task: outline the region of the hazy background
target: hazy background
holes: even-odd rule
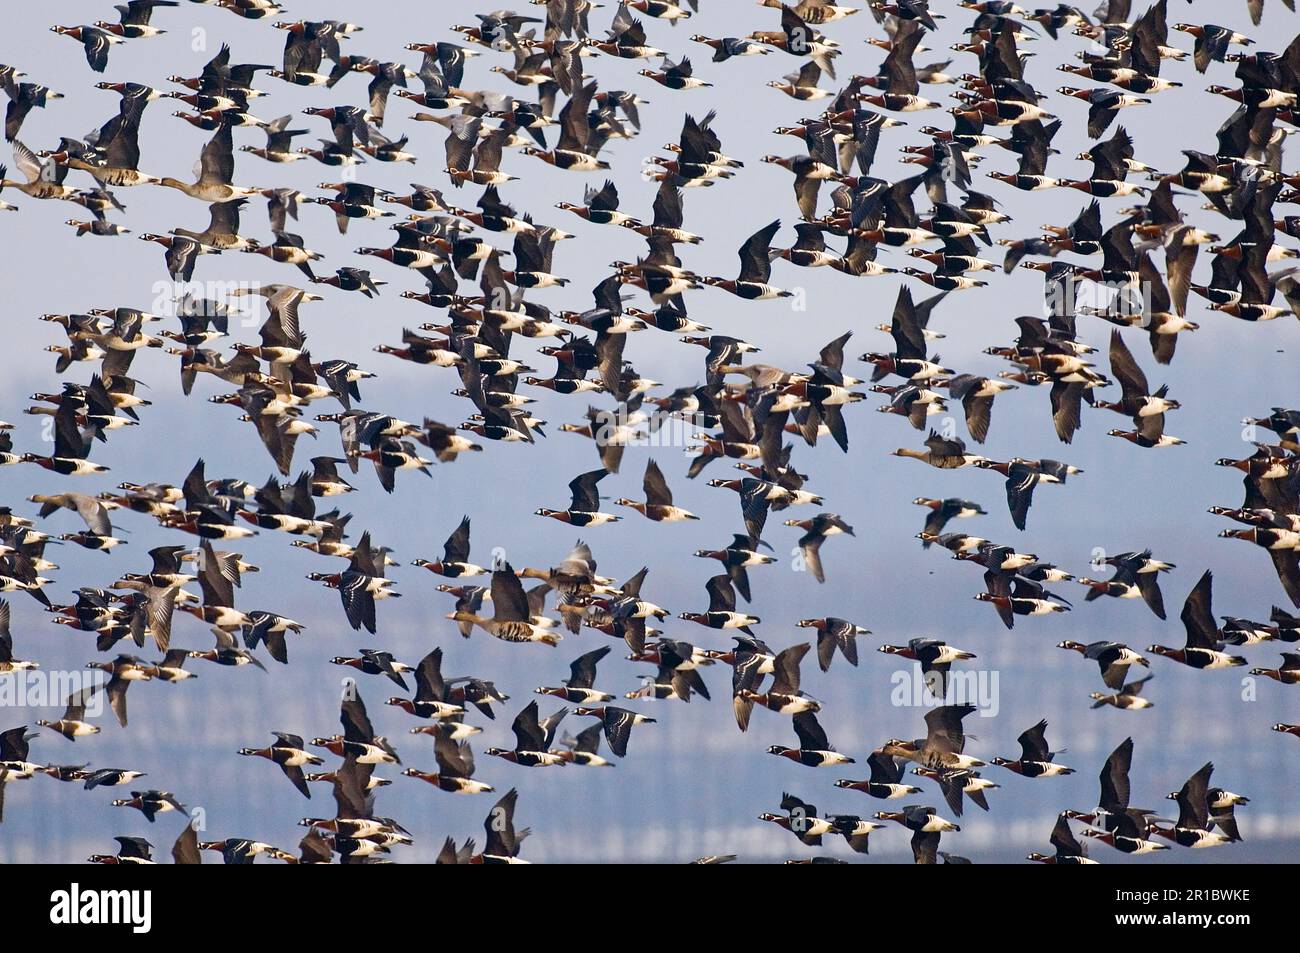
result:
[[[1039,488],[1026,533],[1016,532],[1005,509],[1002,477],[975,469],[944,473],[886,455],[922,438],[902,420],[873,412],[878,396],[848,411],[851,450],[797,447],[793,462],[858,533],[825,545],[826,585],[790,568],[798,533],[773,516],[766,534],[782,564],[751,572],[761,636],[777,649],[807,639],[797,619],[835,614],[867,626],[860,668],[804,666],[805,689],[825,702],[821,720],[835,746],[863,761],[876,744],[921,732],[923,709],[890,705],[890,675],[901,667],[874,647],[932,635],[979,654],[976,665],[999,673],[998,717],[968,719],[972,754],[1016,756],[1015,736],[1045,716],[1049,740],[1078,775],[1030,782],[990,766],[992,813],[970,808],[943,848],[982,860],[1017,860],[1045,843],[1057,811],[1095,806],[1100,762],[1126,735],[1134,736],[1133,804],[1172,809],[1162,798],[1207,760],[1216,762],[1214,781],[1253,799],[1239,814],[1246,842],[1217,852],[1169,851],[1152,862],[1282,861],[1300,856],[1300,745],[1268,726],[1300,719],[1300,690],[1264,681],[1248,703],[1242,671],[1201,673],[1155,658],[1151,711],[1088,710],[1097,667],[1054,646],[1063,639],[1182,644],[1181,602],[1204,568],[1215,570],[1215,612],[1261,619],[1286,599],[1264,552],[1214,535],[1227,524],[1205,508],[1241,501],[1240,473],[1211,466],[1216,457],[1248,455],[1240,418],[1297,402],[1294,319],[1250,326],[1191,304],[1200,332],[1182,337],[1173,367],[1156,367],[1143,333],[1126,337],[1154,387],[1166,381],[1183,406],[1167,423],[1189,446],[1148,452],[1104,435],[1123,418],[1090,412],[1071,447],[1057,443],[1044,387],[999,397],[984,454],[1064,459],[1088,471],[1067,486]],[[537,684],[556,684],[576,655],[610,643],[597,685],[622,693],[652,670],[623,661],[624,647],[588,630],[553,649],[458,637],[434,577],[405,563],[434,557],[462,514],[473,516],[473,558],[485,564],[498,546],[514,565],[553,566],[580,534],[531,511],[566,504],[568,479],[599,464],[591,441],[555,431],[557,423],[581,420],[588,402],[524,387],[552,427],[535,448],[495,444],[424,476],[403,472],[389,498],[365,464],[348,498],[353,539],[367,528],[404,563],[392,573],[405,597],[380,604],[377,640],[350,631],[336,595],[301,577],[339,566],[268,532],[238,547],[264,571],[245,577],[239,607],[274,609],[309,626],[290,642],[290,667],[226,669],[195,661],[196,681],[132,686],[129,730],[101,717],[103,734],[72,745],[48,730],[32,744],[33,760],[136,768],[209,818],[205,837],[246,836],[293,848],[302,816],[333,814],[327,785],[306,803],[271,763],[235,756],[238,747],[266,745],[272,728],[315,736],[336,732],[341,669],[325,660],[371,643],[412,664],[440,644],[446,673],[490,676],[513,698],[474,742],[481,780],[521,791],[516,823],[534,829],[522,855],[534,861],[679,861],[723,851],[756,861],[811,855],[787,833],[755,819],[790,790],[825,812],[870,814],[886,805],[831,783],[866,776],[866,763],[818,772],[764,754],[767,745],[793,743],[789,720],[760,710],[743,737],[731,717],[726,666],[704,671],[714,701],[634,704],[660,722],[638,730],[617,770],[526,770],[480,754],[489,745],[513,746],[508,724]],[[800,65],[782,52],[716,64],[688,37],[776,29],[778,12],[742,2],[703,1],[701,13],[678,27],[646,19],[650,43],[692,60],[714,88],[672,93],[635,74],[646,63],[597,57],[585,61],[603,89],[633,89],[647,99],[640,138],[607,148],[626,211],[646,217],[657,185],[640,179],[641,159],[678,135],[683,115],[716,109],[724,150],[747,164],[731,182],[685,192],[686,225],[707,239],[681,256],[698,273],[734,276],[739,243],[774,217],[786,222],[777,242],[790,244],[797,215],[788,172],[757,160],[802,145],[770,131],[817,111],[762,85]],[[63,221],[85,210],[4,193],[21,211],[0,219],[6,329],[0,416],[16,424],[16,447],[43,452],[38,419],[22,415],[29,392],[59,388],[45,345],[64,340],[39,314],[150,304],[165,273],[160,246],[131,238],[76,238]],[[280,64],[283,33],[213,7],[187,4],[154,16],[168,35],[114,47],[105,76],[92,75],[77,44],[47,29],[112,16],[110,3],[62,2],[17,13],[0,36],[0,58],[69,97],[30,115],[20,137],[35,150],[88,132],[117,111],[118,96],[91,88],[98,79],[166,85],[167,74],[193,75],[227,42],[236,62]],[[357,246],[390,244],[386,223],[359,221],[339,237],[328,209],[307,205],[295,230],[326,256],[317,273],[354,263],[391,282],[377,301],[333,290],[300,313],[315,358],[350,357],[381,376],[363,384],[363,408],[458,424],[468,411],[455,374],[370,353],[439,313],[397,296],[421,285],[416,274],[351,254]],[[97,493],[122,481],[180,481],[200,454],[209,474],[263,481],[274,468],[251,427],[205,399],[229,388],[207,376],[182,400],[175,357],[142,351],[131,372],[151,384],[142,427],[117,432],[93,453],[112,473],[71,482],[26,465],[0,470],[4,503],[35,516],[28,493],[68,488]],[[1004,629],[991,609],[974,601],[981,572],[914,541],[925,512],[909,503],[917,495],[975,498],[991,515],[951,526],[1014,545],[1083,575],[1097,546],[1111,553],[1149,546],[1179,569],[1161,579],[1170,621],[1161,624],[1138,600],[1082,602],[1080,586],[1059,584],[1076,611]],[[688,554],[724,544],[741,525],[736,495],[703,485],[731,473],[720,463],[692,482],[679,448],[631,449],[601,492],[637,498],[646,455],[659,459],[680,504],[705,517],[700,523],[660,527],[630,512],[623,522],[585,533],[603,572],[621,579],[649,564],[645,595],[676,613],[705,607],[704,580],[719,567]],[[692,318],[763,347],[762,360],[796,369],[850,328],[848,372],[868,376],[858,354],[890,345],[872,326],[888,321],[899,283],[776,264],[773,283],[806,291],[806,312],[704,289],[687,297]],[[89,792],[42,777],[7,786],[0,862],[73,861],[113,848],[113,834],[143,834],[165,855],[181,826],[108,806],[118,791]],[[634,258],[645,246],[632,232],[591,226],[551,207],[604,177],[567,173],[511,153],[503,167],[522,178],[501,191],[520,210],[579,235],[559,248],[554,269],[574,282],[529,296],[553,308],[584,308],[610,260]],[[946,300],[933,319],[944,364],[989,375],[1008,366],[981,351],[1015,336],[1014,317],[1041,309],[1041,276],[1022,270]],[[1121,115],[1143,161],[1173,171],[1184,147],[1208,150],[1234,103],[1202,92],[1211,81],[1235,85],[1226,65],[1197,76],[1189,60],[1164,66],[1184,87]],[[360,20],[344,51],[419,65],[404,43],[445,39],[485,4],[368,4],[297,1],[285,16]],[[491,797],[449,797],[386,766],[378,810],[408,826],[417,841],[393,859],[431,861],[446,834],[481,837]],[[54,599],[147,566],[148,547],[193,540],[129,513],[115,519],[131,542],[110,558],[71,546],[49,548],[62,567],[48,591]],[[986,180],[986,171],[1014,169],[1013,154],[991,148],[975,176],[1016,220],[994,235],[1019,238],[1072,219],[1087,198],[1068,189],[1028,195]],[[365,164],[357,179],[404,193],[410,181],[445,186],[442,127],[409,122],[413,105],[391,98],[384,132],[410,134],[417,165]],[[48,669],[79,668],[95,655],[91,635],[53,626],[30,597],[11,593],[16,653]],[[189,180],[207,134],[175,118],[162,99],[143,118],[141,169]],[[261,75],[253,112],[268,120],[288,112],[315,137],[329,135],[326,121],[299,115],[306,105],[364,104],[367,76],[352,75],[332,91],[300,89]],[[703,352],[653,330],[633,336],[626,351],[640,372],[672,387],[701,381]],[[207,207],[172,190],[118,189],[133,233],[206,226]],[[1169,18],[1216,19],[1280,52],[1300,25],[1278,2],[1253,29],[1240,2],[1173,6]],[[359,683],[377,730],[394,740],[406,764],[433,770],[433,742],[406,732],[417,720],[381,704],[392,684],[364,676]],[[311,160],[285,167],[236,153],[238,184],[295,186],[310,195],[340,174]],[[199,260],[198,280],[303,283],[299,271],[253,256],[228,253]],[[842,46],[838,75],[875,72],[884,54],[862,41],[882,30],[865,12],[825,28]],[[1048,174],[1082,178],[1086,104],[1053,95],[1047,105],[1066,121]],[[1056,72],[1086,41],[1031,41],[1030,81],[1045,90],[1076,79]],[[884,134],[874,173],[892,179],[916,169],[895,160],[925,122],[947,126],[951,118],[934,110]],[[973,15],[948,2],[932,3],[948,16],[917,65],[944,59]],[[505,90],[502,54],[472,59],[464,85]],[[873,859],[909,862],[908,834],[896,825],[872,838]],[[1185,195],[1178,202],[1195,222],[1231,238],[1237,229]],[[296,463],[340,449],[332,426],[301,442]],[[209,648],[207,627],[178,614],[173,644]],[[674,620],[667,633],[709,647],[729,644],[720,634]],[[262,200],[247,209],[242,232],[270,242]],[[1111,326],[1081,317],[1080,337],[1104,351]],[[41,524],[51,534],[82,528],[66,510]],[[25,709],[0,716],[4,728],[58,713]],[[1249,650],[1251,664],[1277,665],[1272,646]],[[922,94],[947,106],[952,87],[923,87]],[[1107,228],[1130,200],[1103,201]],[[593,32],[601,36],[614,7],[592,13]],[[932,783],[913,801],[946,807]],[[265,143],[258,130],[237,130],[236,145]],[[976,59],[962,54],[948,72],[975,71]],[[820,853],[854,858],[836,837]],[[470,207],[481,190],[467,187],[451,197]],[[518,339],[513,356],[533,357],[535,344]],[[92,369],[78,364],[67,378],[86,381]],[[1099,846],[1104,863],[1125,858]],[[883,249],[886,264],[911,263]]]

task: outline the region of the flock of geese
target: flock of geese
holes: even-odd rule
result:
[[[1071,774],[1049,745],[1045,719],[1019,734],[1019,752],[981,760],[966,751],[965,700],[928,708],[922,738],[884,740],[860,760],[836,750],[818,719],[822,704],[800,686],[804,658],[857,667],[870,630],[840,617],[805,618],[806,641],[765,629],[748,607],[775,557],[764,537],[772,514],[797,531],[800,560],[819,584],[864,500],[830,513],[804,466],[839,467],[868,400],[919,434],[893,454],[938,469],[980,468],[999,475],[1013,526],[1025,530],[1036,491],[1067,494],[1086,474],[1063,460],[981,455],[998,403],[1047,392],[1052,431],[1063,445],[1094,415],[1132,449],[1178,455],[1177,398],[1147,375],[1196,345],[1197,323],[1299,316],[1300,182],[1283,163],[1285,139],[1300,125],[1300,45],[1291,0],[1269,3],[1276,39],[1198,22],[1168,22],[1170,0],[1031,10],[1008,0],[737,6],[734,37],[690,33],[699,0],[536,0],[526,11],[463,12],[467,24],[396,50],[368,49],[361,24],[293,19],[274,0],[193,0],[231,12],[225,44],[191,77],[156,68],[132,81],[93,84],[121,96],[117,110],[87,136],[33,141],[27,125],[125,54],[195,17],[177,0],[128,0],[113,19],[50,29],[81,44],[85,59],[1,65],[11,169],[0,166],[0,225],[18,242],[26,221],[73,202],[74,253],[123,236],[158,244],[176,295],[162,314],[129,305],[49,315],[58,385],[31,397],[49,446],[0,430],[0,466],[44,468],[45,490],[0,512],[0,679],[37,670],[39,616],[82,634],[102,677],[69,697],[62,715],[0,733],[0,793],[14,810],[36,810],[36,777],[126,791],[113,806],[188,816],[184,793],[142,788],[140,770],[59,763],[58,735],[93,753],[101,698],[125,729],[132,684],[210,677],[207,664],[266,669],[334,651],[280,611],[237,606],[246,574],[289,571],[246,562],[239,541],[260,533],[321,557],[308,580],[337,594],[340,626],[376,637],[368,648],[328,659],[356,675],[334,734],[310,737],[263,724],[237,754],[273,762],[301,796],[332,790],[335,808],[307,818],[296,851],[237,835],[210,841],[186,823],[170,852],[177,861],[367,862],[398,857],[413,835],[380,805],[394,773],[455,795],[496,793],[476,764],[473,737],[500,714],[512,722],[513,747],[481,747],[509,789],[486,814],[483,843],[447,836],[439,863],[523,863],[526,829],[514,826],[516,803],[544,833],[546,800],[528,798],[529,768],[609,767],[730,670],[732,713],[742,733],[753,717],[790,719],[790,739],[767,752],[791,762],[789,787],[847,789],[870,797],[858,813],[826,813],[790,792],[759,816],[815,849],[836,836],[863,855],[874,831],[902,825],[917,863],[970,862],[950,850],[967,800],[988,811],[996,788]],[[491,493],[438,509],[452,530],[441,550],[403,566],[383,542],[388,526],[351,527],[347,494],[384,492],[476,453],[530,489],[564,482],[530,469],[527,447],[548,436],[533,407],[544,390],[568,396],[577,420],[554,428],[594,447],[593,461],[535,514],[570,525],[586,539],[540,568],[474,554],[470,515]],[[1165,620],[1161,578],[1175,566],[1149,549],[1107,556],[1081,577],[1005,541],[952,531],[950,523],[988,514],[979,501],[922,497],[921,544],[981,568],[984,601],[1007,627],[1074,608],[1066,583],[1082,587],[1083,600],[1138,599]],[[1062,810],[1036,862],[1084,865],[1092,839],[1128,855],[1241,841],[1235,810],[1250,799],[1213,785],[1208,762],[1172,794],[1178,817],[1130,805],[1131,738],[1105,759],[1096,808]],[[1152,706],[1149,669],[1180,680],[1250,664],[1238,650],[1300,640],[1300,616],[1276,606],[1266,621],[1214,616],[1209,570],[1183,601],[1184,643],[1138,649],[1108,638],[1058,643],[1100,669],[1094,706],[1136,711]],[[1217,461],[1242,472],[1243,501],[1211,510],[1236,525],[1220,535],[1252,544],[1275,602],[1300,608],[1300,411],[1277,407],[1247,421],[1257,434],[1252,454]],[[92,457],[100,441],[133,441],[169,382],[132,377],[137,351],[161,349],[177,366],[191,415],[232,414],[251,425],[277,473],[264,483],[215,474],[156,445],[149,471],[110,476]],[[711,521],[674,503],[673,488],[713,465],[707,486],[736,493],[740,511],[696,557],[722,564],[697,593],[661,592],[647,567],[623,580],[599,572],[600,527],[616,521]],[[849,307],[851,331],[778,357],[707,323],[718,294],[737,297],[754,324],[799,299],[797,268],[839,271],[844,300],[890,309],[889,344],[847,351],[864,307]],[[771,131],[769,155],[728,155],[729,125],[757,118],[692,112],[691,89],[728,84],[728,60],[756,55],[792,72],[745,97],[793,97],[805,118]],[[1043,299],[1024,306],[1013,337],[985,350],[1008,368],[986,377],[932,353],[943,325],[1018,268],[1043,274]],[[754,222],[732,275],[701,274],[689,264],[711,223],[684,215],[697,188],[729,189],[765,162],[787,172],[793,189],[731,206],[732,217]],[[430,309],[375,356],[314,354],[307,340],[315,301],[338,294],[364,315],[394,305],[395,292]],[[1140,161],[1121,117],[1159,109],[1161,92],[1210,79],[1218,132],[1188,116],[1183,168],[1159,169]],[[390,358],[423,365],[462,402],[458,418],[407,421],[373,406],[365,392]],[[536,654],[537,698],[521,706],[490,672],[445,677],[441,643],[457,633]],[[138,136],[166,99],[205,138],[193,181],[160,175]],[[128,229],[131,191],[171,188],[208,207],[208,227],[156,233]],[[681,118],[679,138],[640,164],[654,203],[625,202],[616,183],[647,108]],[[427,655],[409,664],[384,646],[381,602],[405,595],[429,604]],[[1038,230],[1001,212],[1000,195],[1060,189],[1085,193],[1076,219]],[[934,636],[876,648],[918,664],[938,699],[973,654]],[[675,429],[693,449],[684,474],[662,452],[645,463],[640,497],[608,495],[626,451]],[[241,253],[265,256],[284,278],[214,299],[200,289]],[[98,580],[54,580],[46,548],[59,542],[105,553],[119,566]],[[310,205],[327,207],[339,232],[364,232],[351,259],[334,261],[309,248]],[[638,338],[676,336],[681,378],[666,386],[635,370]],[[367,714],[381,685],[411,721],[405,762]],[[613,256],[602,240],[637,250],[609,264],[586,308],[565,267]],[[261,97],[281,82],[307,88],[317,106],[276,118],[259,117]],[[278,164],[324,165],[319,196],[268,185]],[[1085,176],[1071,179],[1055,142],[1064,124],[1086,125]],[[615,650],[649,669],[636,691],[610,691],[603,661]],[[238,62],[247,31],[282,31],[282,63]],[[528,188],[538,161],[573,174],[569,202]],[[423,170],[407,193],[364,183],[380,162]],[[152,863],[151,841],[122,835],[98,863]],[[1042,91],[1025,79],[1032,55],[1083,83]],[[879,150],[899,150],[915,173],[892,183],[871,174]],[[1279,666],[1249,669],[1286,687],[1300,683],[1300,652],[1284,651]],[[119,549],[122,527],[157,542],[143,565]],[[950,52],[930,49],[941,19],[969,21]],[[295,461],[299,438],[333,439],[338,452]],[[1219,13],[1219,4],[1172,2],[1181,17]],[[265,311],[255,339],[237,340],[244,317]],[[1105,356],[1081,335],[1111,324]],[[838,781],[809,781],[802,768],[835,768]],[[791,862],[833,862],[813,849]]]

